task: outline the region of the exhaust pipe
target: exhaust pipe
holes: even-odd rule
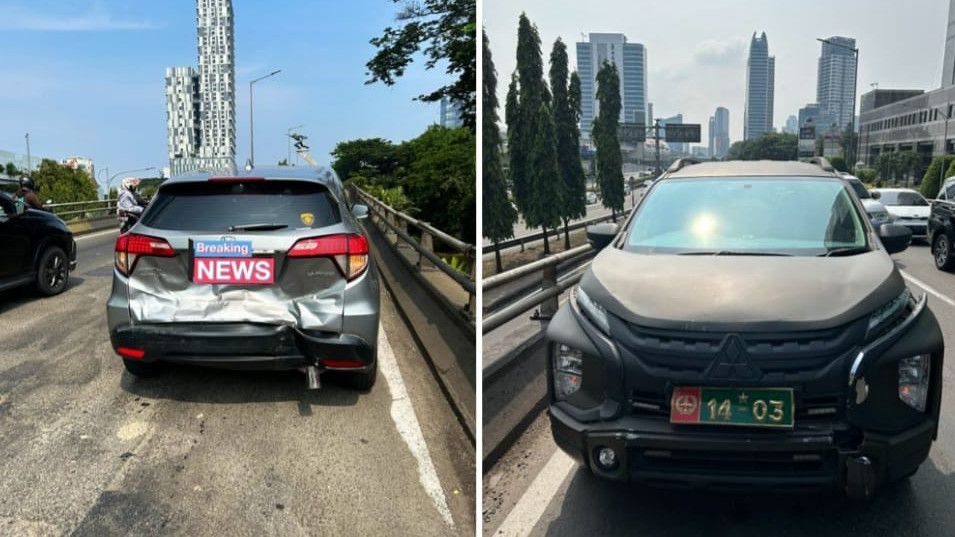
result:
[[[305,369],[308,390],[317,390],[321,388],[320,378],[318,369],[316,365],[306,366]]]

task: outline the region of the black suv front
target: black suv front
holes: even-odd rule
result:
[[[882,483],[911,475],[926,458],[936,434],[940,407],[943,342],[939,327],[924,298],[911,295],[889,254],[908,245],[909,231],[887,224],[874,231],[846,184],[831,172],[807,163],[704,163],[675,170],[656,182],[620,229],[598,228],[589,231],[594,246],[603,247],[569,301],[547,327],[550,357],[549,394],[552,429],[557,444],[600,477],[674,487],[710,487],[728,490],[844,488],[852,496],[868,496]]]

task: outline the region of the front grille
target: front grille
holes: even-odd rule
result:
[[[656,471],[675,473],[735,476],[766,477],[797,475],[805,478],[831,475],[837,461],[837,455],[833,450],[819,451],[727,451],[701,450],[677,450],[634,448],[631,453],[631,462],[635,470]]]

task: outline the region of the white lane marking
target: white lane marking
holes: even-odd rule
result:
[[[560,449],[556,449],[554,453],[508,515],[501,526],[495,532],[495,537],[514,537],[528,535],[537,524],[551,500],[567,477],[576,466],[572,458]]]
[[[111,233],[118,233],[118,229],[109,229],[107,230],[90,234],[85,234],[75,238],[76,241],[80,241],[85,239],[99,237]]]
[[[390,414],[400,435],[417,461],[419,480],[441,516],[448,525],[453,527],[454,523],[447,502],[446,498],[421,430],[420,426],[403,380],[392,348],[384,330],[380,330],[378,354],[379,367],[388,384],[392,399]]]
[[[952,299],[912,276],[903,270],[899,270],[902,276],[918,286],[924,289],[941,300],[953,307],[955,307],[955,300]]]

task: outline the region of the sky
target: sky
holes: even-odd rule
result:
[[[816,100],[816,74],[821,45],[816,39],[838,35],[855,38],[859,53],[858,95],[870,90],[873,82],[880,88],[932,89],[939,88],[949,4],[948,0],[835,0],[683,0],[671,2],[640,0],[484,0],[482,22],[489,36],[493,59],[498,75],[499,102],[504,103],[508,83],[515,66],[518,17],[523,10],[539,30],[545,63],[558,36],[568,45],[571,69],[575,69],[575,42],[582,41],[581,33],[624,33],[629,42],[643,43],[646,47],[648,68],[647,93],[656,117],[668,117],[682,112],[684,123],[702,123],[702,141],[707,140],[707,121],[719,105],[730,111],[730,138],[734,141],[742,138],[747,55],[752,34],[766,32],[770,55],[776,56],[774,124],[780,131],[789,115],[798,115],[798,109]]]
[[[31,154],[59,159],[73,155],[93,158],[102,185],[106,181],[105,166],[111,175],[122,170],[167,166],[164,78],[166,66],[197,66],[195,0],[0,0],[0,149],[25,154],[25,133],[30,132]],[[449,78],[441,67],[426,71],[419,57],[395,86],[366,85],[366,63],[377,50],[368,41],[393,24],[399,6],[388,0],[286,0],[280,1],[233,0],[235,15],[236,67],[237,164],[245,163],[249,152],[248,81],[277,69],[282,73],[255,84],[255,162],[274,164],[287,156],[287,128],[301,124],[316,161],[330,163],[330,152],[338,141],[377,136],[398,142],[416,136],[438,120],[440,106],[412,99],[445,84]]]

